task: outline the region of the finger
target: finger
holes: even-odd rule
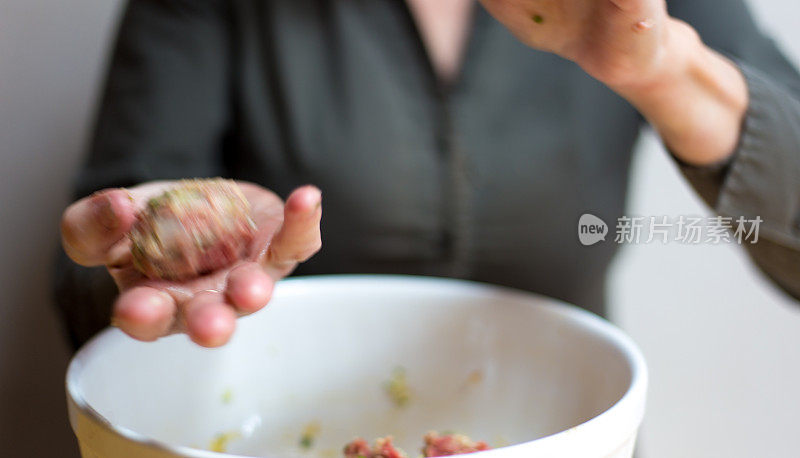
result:
[[[75,262],[87,266],[101,265],[110,262],[109,251],[116,243],[122,239],[135,220],[135,210],[134,203],[125,190],[119,189],[112,189],[100,192],[80,200],[66,209],[61,219],[61,230],[63,245],[66,252]]]
[[[218,347],[227,343],[235,330],[236,322],[236,314],[231,306],[225,303],[223,294],[216,292],[199,292],[185,305],[184,314],[187,333],[194,342],[205,347]]]
[[[561,8],[556,6],[557,2],[546,2],[536,1],[526,2],[503,0],[482,0],[481,2],[486,10],[496,19],[512,32],[517,39],[526,44],[535,48],[553,51],[561,40],[555,38],[563,34],[554,34],[554,30],[564,26]]]
[[[622,11],[630,11],[639,6],[640,3],[642,3],[642,0],[609,0]]]
[[[634,17],[638,17],[665,8],[664,0],[609,0],[619,10],[623,12],[628,16]]]
[[[233,269],[228,276],[226,290],[227,301],[232,304],[241,312],[245,314],[256,312],[265,306],[268,302],[271,296],[273,288],[273,280],[264,270],[261,266],[256,263],[247,263]]]
[[[525,11],[521,5],[515,2],[504,0],[481,0],[481,3],[486,10],[496,19],[503,24],[512,25],[512,30],[519,26],[527,25],[526,14],[521,14]],[[529,5],[525,8],[531,8]]]
[[[287,200],[284,209],[284,220],[281,228],[274,237],[267,253],[267,259],[268,263],[279,266],[305,261],[318,251],[321,247],[320,222],[322,213],[321,202],[321,193],[319,189],[313,186],[304,186],[294,191]]]
[[[169,294],[153,288],[141,286],[127,291],[119,296],[114,305],[112,322],[129,336],[142,341],[152,341],[167,334],[172,326],[176,312],[176,305],[174,300]]]

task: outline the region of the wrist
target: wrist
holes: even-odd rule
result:
[[[734,151],[739,140],[742,123],[749,101],[747,83],[736,65],[720,54],[704,45],[696,31],[687,24],[670,18],[663,43],[650,68],[641,72],[641,77],[623,85],[609,86],[636,107],[656,129],[672,152],[683,161],[695,165],[707,165],[726,160]]]
[[[684,22],[673,18],[668,18],[660,43],[646,68],[640,69],[637,76],[616,84],[609,84],[610,88],[632,102],[636,99],[653,96],[679,86],[696,73],[696,69],[702,68],[706,55],[709,51],[693,28]]]

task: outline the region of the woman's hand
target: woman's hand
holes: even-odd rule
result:
[[[480,0],[486,9],[515,34],[518,39],[532,47],[557,54],[576,63],[589,74],[628,100],[652,123],[675,154],[686,162],[698,165],[712,164],[726,159],[734,150],[740,135],[742,120],[748,104],[747,85],[739,69],[724,57],[704,45],[692,26],[668,16],[665,0]]]
[[[557,54],[576,63],[592,76],[610,86],[633,84],[644,84],[659,76],[666,68],[668,57],[666,52],[671,30],[678,22],[668,16],[664,0],[481,0],[486,9],[505,25],[524,43],[532,47]]]
[[[128,189],[111,189],[102,191],[74,203],[63,214],[61,225],[63,246],[70,258],[84,266],[105,265],[120,289],[113,311],[113,323],[133,338],[144,341],[152,341],[162,336],[177,332],[186,332],[195,343],[208,347],[221,346],[227,342],[234,331],[236,318],[261,310],[270,299],[274,283],[290,273],[298,263],[307,260],[320,249],[321,194],[317,188],[310,186],[300,187],[292,193],[285,203],[275,194],[257,185],[239,182],[240,188],[252,206],[252,214],[258,230],[246,258],[227,268],[186,281],[153,280],[145,277],[133,266],[129,240],[125,236],[135,220],[136,211],[149,199],[174,186],[175,182],[152,182]]]

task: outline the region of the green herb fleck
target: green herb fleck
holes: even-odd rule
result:
[[[313,445],[314,440],[312,437],[308,436],[302,436],[299,443],[301,448],[306,449],[310,449]]]
[[[163,196],[154,197],[148,200],[147,206],[152,210],[156,210],[160,207],[165,204],[166,200],[166,198],[162,195]]]
[[[538,14],[534,14],[532,17],[533,21],[537,24],[542,24],[544,21],[544,19],[542,15]]]
[[[314,445],[315,440],[319,433],[321,428],[320,424],[317,422],[311,422],[305,426],[303,430],[299,441],[299,445],[302,449],[307,450],[311,449]]]

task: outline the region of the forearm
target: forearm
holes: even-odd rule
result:
[[[722,55],[704,45],[694,29],[680,21],[671,19],[668,25],[667,43],[656,72],[638,82],[612,88],[636,107],[655,128],[671,151],[684,162],[698,166],[714,164],[725,160],[735,151],[740,136],[742,123],[748,104],[748,92],[745,79],[737,67]]]

